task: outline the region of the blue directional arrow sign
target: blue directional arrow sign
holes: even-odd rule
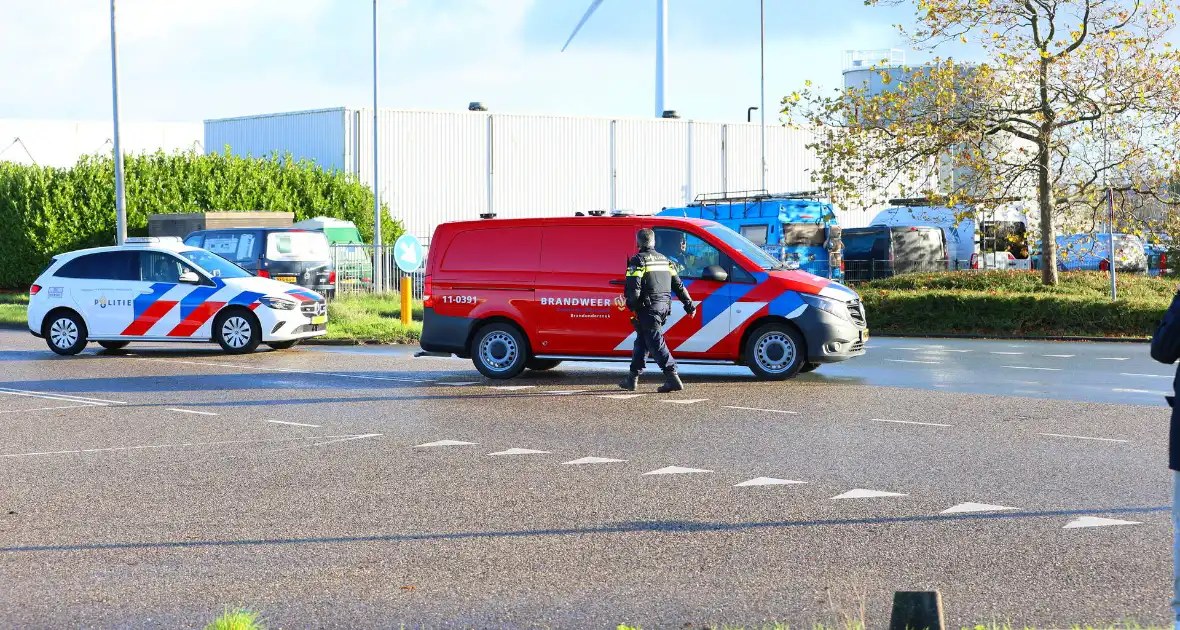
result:
[[[396,241],[394,247],[394,259],[396,264],[403,272],[410,273],[416,270],[422,265],[424,257],[424,251],[420,243],[416,238],[409,234],[403,234]]]

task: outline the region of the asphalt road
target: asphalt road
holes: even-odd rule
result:
[[[953,627],[998,620],[1049,627],[1123,620],[1165,625],[1170,597],[1170,476],[1166,469],[1168,367],[1150,362],[1143,345],[1048,344],[875,339],[867,357],[782,383],[759,383],[740,369],[686,368],[687,392],[656,396],[654,378],[642,383],[644,395],[630,396],[613,387],[622,368],[574,363],[505,383],[486,382],[466,360],[412,357],[406,350],[311,348],[230,358],[206,346],[133,346],[130,353],[58,358],[29,336],[5,330],[0,341],[0,627],[197,627],[227,606],[248,605],[282,628],[491,627],[612,628],[623,622],[664,629],[781,620],[799,626],[857,616],[863,604],[871,627],[886,625],[893,590],[939,589]]]

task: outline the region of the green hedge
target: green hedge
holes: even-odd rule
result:
[[[233,156],[227,152],[202,155],[192,152],[127,156],[124,163],[129,236],[146,236],[148,214],[211,211],[291,211],[297,221],[319,216],[329,216],[354,222],[366,240],[371,240],[373,224],[373,197],[370,189],[352,175],[324,169],[308,161],[298,161],[276,154],[260,159]],[[0,288],[22,288],[31,283],[53,255],[76,249],[114,244],[116,221],[112,157],[88,156],[66,169],[0,162]],[[383,212],[383,241],[392,242],[404,229]]]
[[[1022,272],[914,274],[863,284],[856,287],[864,302],[871,331],[905,334],[959,334],[1141,337],[1149,336],[1171,301],[1175,286],[1171,280],[1126,274],[1119,277],[1119,300],[1112,302],[1109,297],[1109,275],[1098,272],[1071,272],[1061,274],[1061,283],[1055,287],[1039,285],[1039,274]]]

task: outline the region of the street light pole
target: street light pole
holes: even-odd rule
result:
[[[766,150],[765,91],[765,0],[760,0],[760,45],[761,87],[760,105],[761,123],[761,190],[767,193],[767,167]]]
[[[1114,229],[1115,219],[1113,199],[1113,187],[1108,183],[1107,192],[1107,196],[1109,215],[1109,235],[1110,243],[1109,248],[1111,291],[1111,297],[1112,301],[1117,300],[1117,292],[1116,265],[1117,259],[1115,249],[1115,238]]]
[[[374,289],[381,292],[384,288],[381,223],[381,218],[379,192],[379,181],[378,158],[379,154],[378,135],[378,8],[379,0],[373,0],[373,147],[373,180],[372,184],[374,200]]]
[[[126,221],[126,212],[123,155],[121,150],[120,135],[119,89],[118,76],[118,59],[115,20],[115,0],[110,0],[111,35],[112,92],[113,108],[113,119],[114,133],[113,137],[116,215],[116,244],[121,245],[125,244],[127,226]]]

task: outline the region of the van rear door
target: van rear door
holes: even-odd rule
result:
[[[544,227],[540,268],[547,272],[539,282],[535,298],[538,310],[538,337],[542,346],[533,348],[536,354],[599,356],[629,354],[630,348],[620,349],[619,344],[631,332],[630,315],[623,300],[627,261],[636,253],[635,238],[638,226],[633,224],[572,225],[552,225]]]

